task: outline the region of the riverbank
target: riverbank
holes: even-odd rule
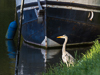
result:
[[[83,54],[83,57],[79,60],[76,62],[75,62],[74,66],[67,67],[66,64],[65,64],[61,62],[60,65],[61,66],[55,66],[54,68],[50,68],[48,72],[47,73],[43,73],[43,75],[99,75],[100,73],[100,44],[98,40],[97,39],[94,43],[94,45],[92,46],[90,50],[88,50],[86,54]]]

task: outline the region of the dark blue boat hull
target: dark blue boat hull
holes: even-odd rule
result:
[[[51,8],[47,8],[47,36],[52,39],[61,44],[64,42],[60,39],[60,40],[56,38],[57,36],[65,34],[66,35],[69,37],[68,43],[77,43],[86,42],[90,42],[96,39],[96,37],[97,39],[99,34],[100,36],[100,29],[99,31],[100,25],[99,26],[100,22],[99,19],[100,13],[95,13],[95,14],[94,18],[92,22],[90,20],[89,22],[88,13],[90,12],[86,11],[75,10],[65,9]]]
[[[36,44],[44,46],[48,46],[49,48],[49,45],[52,46],[56,46],[62,44],[63,44],[64,40],[62,39],[58,39],[55,37],[62,35],[67,35],[69,39],[68,38],[68,43],[74,43],[89,42],[94,41],[97,37],[98,39],[98,35],[100,35],[100,24],[99,26],[100,22],[99,19],[100,13],[98,12],[94,12],[94,16],[95,15],[92,20],[91,22],[88,17],[88,16],[90,12],[90,11],[79,10],[71,9],[62,8],[50,7],[45,7],[47,8],[43,8],[45,9],[44,22],[42,24],[38,24],[37,21],[37,17],[35,11],[35,9],[28,10],[24,10],[24,14],[23,14],[24,16],[22,29],[22,33],[24,40],[30,43]],[[18,18],[20,17],[20,13],[18,13]],[[24,7],[28,7],[28,5],[27,5]],[[49,44],[49,43],[51,40],[52,42]],[[99,9],[98,7],[97,11]],[[30,6],[32,5],[31,3]],[[49,37],[49,42],[48,40]],[[90,8],[89,6],[88,8]],[[53,44],[54,43],[56,44]]]

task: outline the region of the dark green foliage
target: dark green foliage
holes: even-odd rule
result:
[[[55,66],[54,68],[50,68],[48,72],[47,73],[43,73],[43,75],[99,75],[100,73],[100,45],[97,39],[94,43],[96,43],[90,48],[92,49],[88,50],[86,54],[83,54],[83,57],[79,60],[76,62],[75,62],[74,66],[67,67],[67,65],[61,62],[60,65],[61,66]],[[77,52],[76,53],[77,55]]]

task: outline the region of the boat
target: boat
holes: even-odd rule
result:
[[[98,0],[25,0],[24,5],[23,12],[22,29],[22,35],[25,41],[29,43],[38,45],[42,46],[47,47],[61,46],[62,43],[63,45],[64,40],[62,39],[58,39],[55,37],[62,35],[67,35],[69,39],[68,40],[68,44],[82,43],[87,42],[87,43],[90,42],[94,41],[97,37],[98,39],[98,35],[100,35],[100,1]],[[18,21],[20,18],[20,12],[21,0],[16,0],[16,6],[18,18]]]

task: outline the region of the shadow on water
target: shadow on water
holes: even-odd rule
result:
[[[18,75],[41,75],[43,71],[44,72],[48,72],[46,71],[51,67],[49,66],[53,66],[57,64],[58,63],[60,63],[62,57],[62,53],[61,49],[50,49],[46,50],[41,48],[37,48],[28,44],[27,45],[24,41],[21,47],[21,49],[19,55],[19,60],[18,64],[19,62],[18,67]],[[76,50],[77,52],[77,54],[81,56],[82,56],[81,53],[85,53],[87,49],[88,51],[89,47],[85,47],[87,48],[67,48],[68,53],[71,54],[75,59],[75,55],[74,54]]]

